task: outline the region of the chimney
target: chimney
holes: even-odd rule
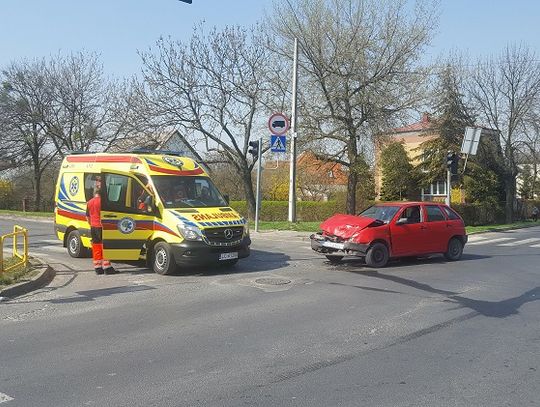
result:
[[[422,116],[421,122],[425,124],[425,123],[429,123],[430,121],[430,114],[428,112],[424,112]]]

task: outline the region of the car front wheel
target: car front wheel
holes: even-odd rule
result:
[[[173,274],[177,269],[176,263],[170,247],[168,243],[162,242],[158,242],[154,247],[152,259],[152,267],[154,271],[158,274],[162,275],[166,275]]]
[[[371,267],[377,268],[381,268],[385,266],[388,262],[389,258],[389,253],[387,247],[382,243],[374,243],[368,250],[365,259],[367,265]]]
[[[460,239],[459,239],[455,237],[451,239],[450,240],[448,244],[448,249],[446,253],[444,253],[445,258],[450,261],[454,261],[458,260],[462,257],[463,251],[463,245]]]

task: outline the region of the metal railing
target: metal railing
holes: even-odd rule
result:
[[[28,230],[20,226],[14,225],[12,233],[7,234],[0,236],[0,273],[7,272],[22,265],[27,266],[28,262]],[[4,264],[4,251],[5,241],[11,239],[13,243],[12,252],[12,256],[11,260],[15,260],[15,262],[5,267]],[[21,236],[23,240],[22,245],[23,247],[22,252],[18,250]]]

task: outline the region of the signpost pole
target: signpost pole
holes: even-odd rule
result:
[[[291,136],[290,147],[291,152],[290,159],[290,168],[289,193],[288,222],[296,222],[296,159],[297,153],[296,148],[297,126],[297,91],[298,69],[298,41],[296,37],[294,40],[294,54],[293,67],[292,90],[292,105],[291,128],[292,138]]]
[[[261,181],[262,159],[262,138],[259,138],[258,158],[257,167],[256,191],[256,204],[255,213],[256,211],[255,218],[255,231],[258,232],[259,230],[259,222],[260,212],[261,202],[260,204],[261,196],[260,189],[261,185]]]

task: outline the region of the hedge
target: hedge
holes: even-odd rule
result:
[[[308,201],[297,201],[297,220],[302,222],[316,221],[320,221],[324,220],[338,212],[344,212],[345,208],[344,203],[333,201],[322,202]],[[261,213],[260,220],[265,221],[283,221],[288,219],[288,201],[262,201],[261,206]],[[247,218],[248,214],[246,201],[231,201],[230,206]]]

